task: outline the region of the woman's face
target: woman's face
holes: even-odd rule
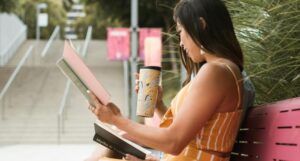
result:
[[[197,63],[202,62],[204,58],[200,53],[200,49],[192,39],[183,27],[178,23],[177,24],[177,31],[179,32],[180,36],[180,46],[186,51],[187,55],[191,58],[193,62]]]

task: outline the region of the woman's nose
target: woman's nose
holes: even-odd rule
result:
[[[183,47],[184,46],[182,40],[180,40],[180,46]]]

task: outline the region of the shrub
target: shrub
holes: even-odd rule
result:
[[[299,12],[300,6],[300,0],[242,0],[236,1],[231,0],[226,1],[232,15],[236,31],[244,52],[245,58],[245,68],[254,83],[256,90],[256,104],[266,103],[288,98],[300,96],[300,16]]]

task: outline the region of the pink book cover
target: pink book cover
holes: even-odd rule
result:
[[[85,84],[88,88],[91,91],[96,95],[100,102],[106,105],[110,102],[110,95],[103,87],[82,60],[71,45],[71,42],[65,41],[63,54],[63,58],[78,76]]]

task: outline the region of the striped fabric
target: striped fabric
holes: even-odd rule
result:
[[[195,137],[179,155],[175,156],[166,153],[161,161],[228,161],[231,159],[228,157],[222,157],[212,154],[206,151],[213,151],[217,152],[228,153],[232,150],[237,132],[239,128],[240,123],[243,114],[242,110],[236,110],[232,112],[217,113],[212,116],[198,133]],[[161,128],[165,128],[171,125],[174,117],[175,117],[189,90],[191,83],[189,83],[179,91],[171,103],[171,106],[165,114],[160,125]],[[240,95],[240,90],[237,79],[234,73],[229,66],[225,64],[225,65],[233,75],[235,79],[237,87],[238,94]],[[243,104],[240,97],[235,109],[238,109]]]
[[[236,110],[232,112],[217,113],[213,115],[211,119],[206,122],[206,123],[197,135],[181,153],[177,156],[166,154],[163,161],[229,161],[229,157],[225,158],[220,157],[207,152],[207,150],[212,151],[227,153],[231,152],[239,127],[241,119],[243,114],[242,110]],[[171,106],[164,116],[160,125],[161,128],[167,127],[171,124],[182,103],[189,90],[191,83],[189,83],[179,91],[179,92],[171,102]],[[237,81],[236,77],[230,67],[226,65],[227,67],[233,75],[236,81]],[[241,106],[241,101],[239,97],[236,109]],[[239,87],[237,83],[237,86],[239,94],[240,92]]]

